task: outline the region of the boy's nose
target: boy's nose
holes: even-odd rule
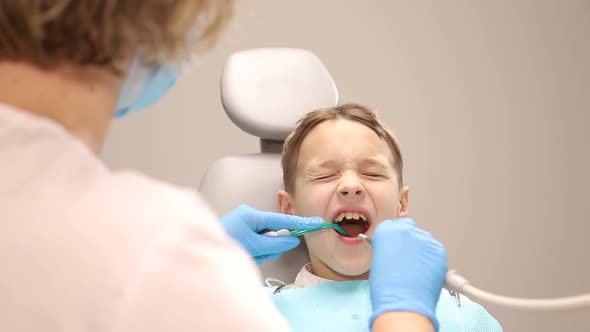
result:
[[[338,189],[338,195],[344,198],[362,197],[365,192],[363,187],[358,180],[350,179],[343,179],[343,180]]]

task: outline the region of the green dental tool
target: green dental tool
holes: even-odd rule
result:
[[[316,228],[310,229],[304,229],[294,230],[290,231],[286,229],[282,229],[277,231],[271,231],[263,233],[262,235],[273,236],[283,236],[287,235],[294,236],[300,236],[309,233],[328,228],[332,228],[340,234],[349,238],[350,234],[339,225],[334,223],[325,223],[320,226]]]

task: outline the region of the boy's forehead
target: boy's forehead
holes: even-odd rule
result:
[[[318,150],[339,148],[344,147],[362,147],[363,149],[380,150],[384,147],[388,148],[386,142],[382,139],[370,128],[360,122],[344,119],[326,120],[312,128],[303,139],[300,148],[300,154],[311,152]]]
[[[303,167],[316,166],[327,166],[349,161],[361,162],[367,164],[383,164],[386,166],[393,166],[393,154],[386,141],[382,139],[370,128],[359,122],[343,119],[329,120],[322,123],[313,128],[303,140],[299,150],[298,159],[298,165]]]
[[[344,138],[354,136],[356,137],[360,135],[365,136],[374,136],[378,139],[377,135],[373,130],[361,123],[351,120],[338,118],[340,119],[331,119],[318,124],[308,132],[306,136],[303,139],[301,149],[309,149],[309,146],[315,146],[319,143],[332,143],[337,144]]]

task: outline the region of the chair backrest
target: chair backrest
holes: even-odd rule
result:
[[[224,110],[233,123],[245,132],[260,138],[260,152],[243,154],[224,157],[213,162],[208,168],[198,190],[218,214],[224,214],[241,204],[246,204],[261,210],[278,212],[277,191],[283,188],[281,163],[282,144],[290,132],[295,128],[297,120],[309,111],[319,108],[335,106],[338,102],[338,91],[331,75],[318,57],[310,51],[291,48],[261,48],[242,51],[233,54],[228,58],[221,77],[221,97]],[[263,277],[277,278],[286,282],[292,282],[300,268],[310,260],[304,244],[274,260],[263,263],[260,267]]]

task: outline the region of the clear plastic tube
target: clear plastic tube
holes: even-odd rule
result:
[[[493,304],[516,309],[538,311],[562,311],[579,309],[586,307],[590,307],[590,293],[574,296],[556,298],[536,299],[530,299],[509,297],[495,294],[481,290],[469,284],[467,280],[453,271],[449,271],[446,276],[445,285],[448,289],[466,295],[470,298]]]

